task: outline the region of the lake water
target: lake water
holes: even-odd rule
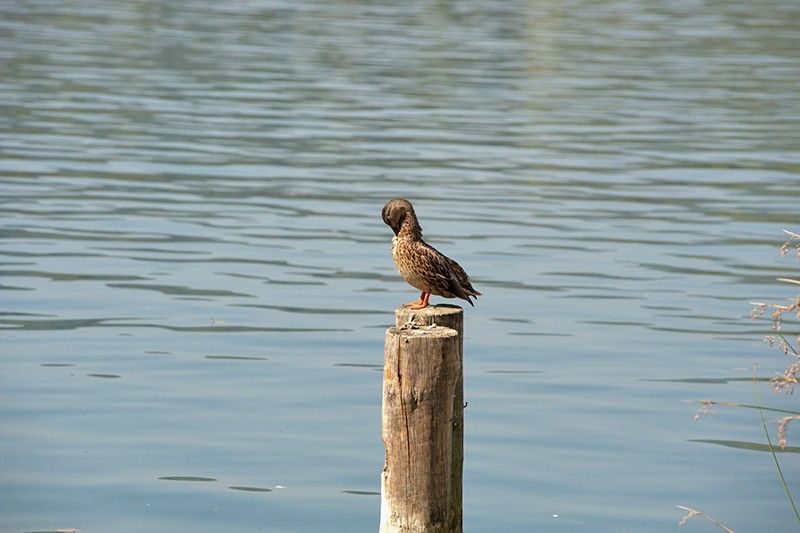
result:
[[[384,332],[396,306],[419,296],[396,273],[389,254],[390,231],[379,218],[384,201],[399,195],[413,199],[428,241],[462,263],[483,295],[466,313],[464,522],[466,531],[676,531],[682,504],[707,512],[739,532],[797,530],[770,454],[697,440],[765,443],[757,410],[719,407],[712,416],[693,421],[697,398],[754,404],[753,363],[763,377],[785,369],[785,357],[762,343],[770,321],[751,321],[749,301],[781,301],[797,292],[774,278],[798,274],[798,261],[778,254],[784,229],[800,230],[800,5],[796,2],[435,2],[376,2],[193,1],[3,2],[0,6],[0,492],[0,529],[13,533],[78,528],[83,532],[183,531],[376,532],[383,451],[379,427]],[[800,498],[800,462],[793,452],[778,455],[795,496]],[[761,384],[762,401],[773,407],[796,408],[797,398],[773,395]],[[714,525],[692,520],[685,531],[715,531]],[[800,432],[790,429],[790,444],[800,445]]]

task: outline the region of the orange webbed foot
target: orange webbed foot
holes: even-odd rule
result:
[[[415,310],[422,309],[428,307],[428,301],[431,294],[423,292],[418,300],[404,304],[403,307],[409,309]]]

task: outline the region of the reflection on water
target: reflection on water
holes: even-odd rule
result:
[[[788,446],[785,448],[780,448],[773,444],[772,448],[766,444],[748,442],[710,439],[690,439],[690,442],[695,442],[715,444],[722,446],[747,450],[771,453],[773,451],[776,453],[800,453],[800,447],[794,447]]]
[[[376,500],[351,495],[376,493],[383,456],[378,420],[383,329],[394,321],[390,310],[417,295],[397,276],[387,251],[391,234],[379,219],[386,199],[404,194],[415,202],[427,239],[466,266],[484,297],[466,316],[465,527],[470,530],[673,531],[679,516],[673,505],[690,504],[741,530],[785,530],[793,520],[765,453],[757,453],[764,434],[749,409],[719,413],[717,423],[694,422],[686,398],[752,402],[751,363],[765,376],[785,366],[781,357],[760,345],[768,324],[748,321],[748,300],[780,300],[790,295],[773,278],[796,274],[797,262],[776,256],[782,228],[796,229],[800,187],[799,8],[795,2],[725,3],[465,1],[393,5],[268,0],[110,3],[7,2],[0,5],[0,366],[2,530],[27,531],[68,523],[86,531],[175,530],[373,531],[379,517]],[[165,472],[210,472],[227,485],[159,483]],[[255,500],[264,478],[289,487]],[[787,453],[786,476],[797,494],[800,475]],[[701,444],[726,440],[753,444],[733,450]]]

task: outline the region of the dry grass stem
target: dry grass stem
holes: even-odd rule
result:
[[[786,255],[792,247],[796,247],[796,253],[800,258],[800,242],[796,245],[793,241],[800,241],[800,237],[798,234],[784,229],[783,232],[789,235],[789,239],[781,246],[780,251],[782,256]]]
[[[765,313],[769,306],[769,304],[757,302],[750,302],[751,305],[755,306],[751,311],[751,319],[755,319],[761,317]]]
[[[695,509],[679,505],[675,506],[687,513],[677,524],[681,527],[687,523],[690,519],[698,517],[714,523],[724,531],[728,533],[736,533],[721,522]]]
[[[791,360],[785,371],[770,380],[773,392],[791,394],[800,380],[800,334],[792,341],[782,332],[782,321],[793,316],[800,322],[800,293],[790,298],[788,304],[752,302],[751,319],[762,318],[769,310],[774,334],[765,337],[764,341],[771,346],[778,346]],[[768,447],[790,505],[799,523],[800,517],[771,441],[770,435],[764,415],[763,410],[790,412],[794,411],[763,407],[758,389],[758,380],[754,366],[753,377],[753,384],[756,402],[754,406],[719,402],[709,400],[698,400],[700,407],[694,415],[695,420],[705,416],[713,417],[712,406],[717,405],[738,405],[742,407],[753,407],[758,410]],[[726,532],[733,533],[732,530],[717,520],[697,510],[679,505],[677,507],[688,513],[678,522],[679,526],[686,524],[690,519],[699,517],[713,523]],[[791,421],[800,420],[800,414],[791,414],[780,419],[778,423],[779,448],[786,450],[787,446],[786,432]],[[783,257],[793,249],[800,259],[800,234],[784,230],[788,237],[779,250]],[[780,277],[777,281],[800,286],[800,279]]]
[[[800,420],[800,416],[796,415],[791,416],[787,416],[783,417],[779,420],[778,427],[779,446],[784,450],[787,448],[787,444],[786,431],[789,424],[792,420]]]
[[[715,415],[711,407],[716,403],[714,401],[708,400],[696,400],[700,405],[694,416],[694,420],[698,420],[705,416],[709,418],[715,418]]]
[[[718,401],[701,399],[702,400],[682,400],[687,403],[698,403],[700,406],[694,415],[694,419],[697,420],[705,416],[709,418],[715,418],[716,416],[711,408],[716,405],[721,406],[736,407],[740,405],[740,404],[733,402],[722,402]]]
[[[770,380],[773,392],[778,393],[792,394],[800,378],[800,334],[795,339],[789,338],[782,332],[783,321],[785,317],[793,315],[800,321],[800,293],[798,295],[790,299],[788,304],[784,304],[757,302],[750,302],[754,306],[751,312],[751,318],[756,319],[771,311],[770,316],[775,334],[764,337],[764,341],[771,346],[776,346],[783,351],[784,355],[792,357],[792,361],[783,373]],[[788,236],[788,240],[784,242],[780,249],[781,255],[785,256],[792,248],[796,249],[796,254],[800,259],[800,234],[784,229],[784,233]],[[780,277],[778,281],[800,286],[800,278],[786,278]]]
[[[795,385],[798,383],[798,376],[800,376],[800,362],[796,361],[788,366],[784,373],[771,379],[770,383],[774,392],[778,393],[793,394]]]

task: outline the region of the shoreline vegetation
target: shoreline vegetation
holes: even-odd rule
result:
[[[768,313],[771,320],[773,333],[764,337],[765,343],[782,351],[790,360],[784,372],[769,379],[773,394],[793,394],[795,387],[800,381],[800,331],[796,328],[800,323],[800,277],[797,278],[775,278],[779,282],[794,285],[798,292],[785,303],[749,302],[754,306],[751,312],[751,319],[759,319]],[[800,411],[764,407],[758,386],[759,382],[766,380],[757,376],[757,365],[754,365],[752,378],[755,400],[755,405],[709,400],[692,400],[700,405],[694,416],[695,420],[713,414],[711,410],[713,406],[735,407],[757,409],[766,440],[766,444],[753,449],[762,449],[770,452],[781,484],[784,489],[788,502],[799,524],[800,516],[778,460],[763,411],[776,412],[784,414],[776,423],[779,451],[795,451],[788,446],[787,429],[792,422],[800,419]],[[695,517],[711,522],[727,533],[735,532],[720,521],[700,511],[690,507],[678,505],[676,507],[686,512],[677,525],[682,526]],[[784,229],[787,239],[780,248],[782,258],[791,253],[800,259],[800,234]],[[788,334],[783,327],[786,320],[792,320],[795,331]]]

